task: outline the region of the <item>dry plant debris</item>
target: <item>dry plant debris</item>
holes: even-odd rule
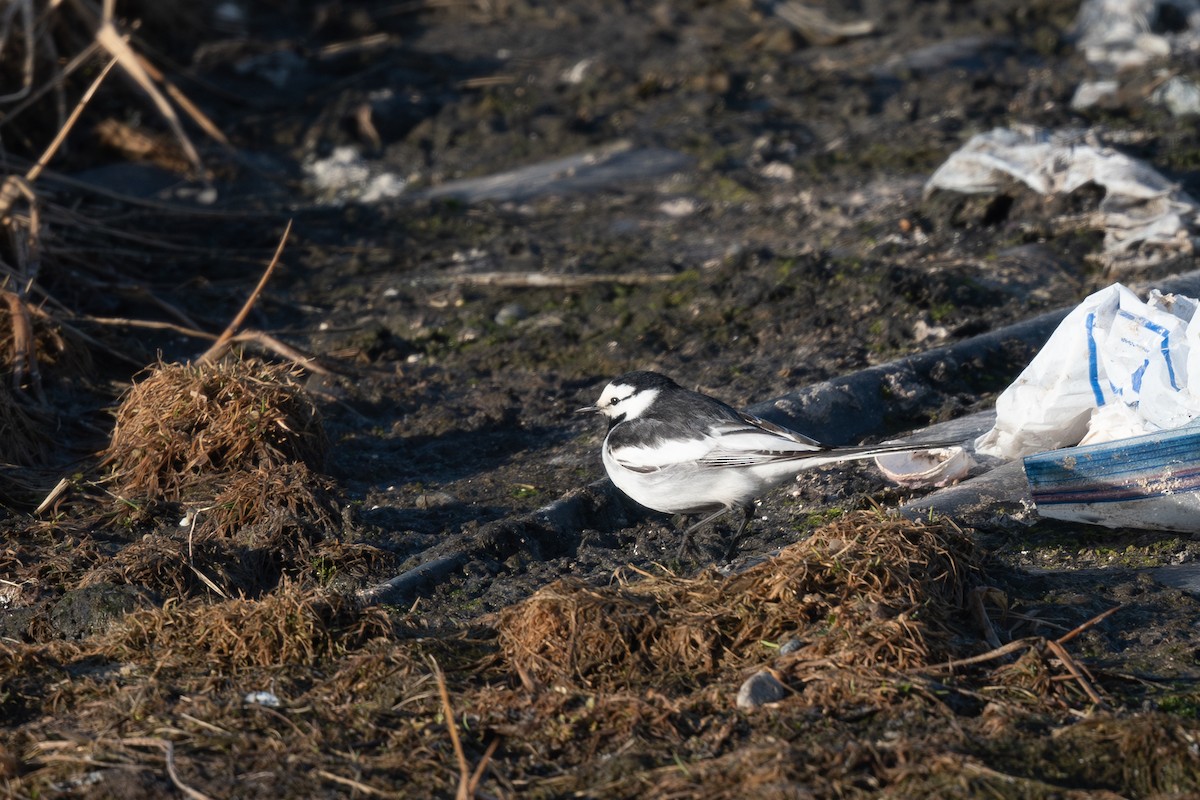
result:
[[[192,365],[160,364],[130,390],[118,408],[116,425],[104,461],[109,467],[114,492],[121,497],[187,500],[197,488],[209,486],[212,474],[259,470],[273,471],[297,461],[316,471],[322,468],[328,447],[319,412],[300,387],[293,370],[258,360],[232,360]]]
[[[149,588],[165,598],[212,593],[221,597],[258,596],[288,576],[311,583],[320,583],[324,572],[353,571],[357,563],[370,560],[375,550],[343,544],[330,534],[340,530],[341,522],[331,481],[298,463],[284,466],[273,472],[263,469],[234,473],[209,505],[191,510],[180,526],[163,526],[156,534],[128,544],[110,558],[95,564],[78,579],[81,587],[111,583],[128,584]]]
[[[228,675],[244,668],[316,664],[358,648],[370,639],[392,633],[393,626],[382,609],[359,609],[350,600],[340,595],[304,589],[288,582],[275,592],[258,600],[234,599],[211,605],[177,605],[131,613],[96,642],[94,656],[131,663],[148,664],[159,670],[198,666],[197,659],[219,674]]]
[[[575,582],[559,581],[503,613],[499,625],[501,648],[514,666],[542,680],[577,682],[586,686],[694,686],[763,659],[765,642],[777,645],[791,639],[801,643],[794,660],[821,659],[835,665],[908,669],[943,657],[968,585],[977,576],[977,555],[969,537],[951,527],[852,515],[746,572],[726,578],[707,574],[698,578],[652,577],[631,584],[598,589]]]
[[[11,756],[0,796],[58,793],[66,785],[82,796],[159,795],[187,786],[199,796],[339,796],[347,790],[379,797],[565,797],[639,798],[1096,797],[1100,789],[1138,797],[1186,796],[1200,790],[1200,723],[1153,712],[1095,710],[1084,694],[1053,688],[1071,682],[1048,648],[1012,641],[1005,659],[987,650],[966,607],[972,583],[985,579],[969,537],[950,526],[891,520],[872,513],[848,516],[738,576],[650,577],[604,588],[561,583],[543,590],[481,629],[429,630],[412,614],[360,605],[337,593],[285,580],[260,597],[140,610],[79,642],[0,643],[0,711],[13,721],[0,735],[0,747]],[[770,668],[794,690],[780,702],[746,713],[732,699],[747,673]],[[279,698],[280,707],[263,707],[243,699],[249,691],[266,689]],[[787,636],[803,642],[790,656],[765,645]]]

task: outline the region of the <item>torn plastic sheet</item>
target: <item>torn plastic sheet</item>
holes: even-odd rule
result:
[[[1085,522],[1113,528],[1136,528],[1193,532],[1200,531],[1200,425],[1194,423],[1184,427],[1113,441],[1031,455],[1024,459],[1024,468],[1039,516]]]
[[[1103,187],[1105,194],[1098,207],[1104,233],[1104,258],[1108,266],[1128,269],[1146,266],[1168,258],[1195,252],[1200,224],[1200,206],[1191,197],[1149,165],[1094,141],[1094,135],[1080,129],[1054,132],[1023,126],[1014,128],[999,128],[973,137],[936,170],[927,183],[925,191],[942,190],[971,194],[1000,192],[1006,184],[1016,180],[1042,195],[1068,194],[1090,183]]]
[[[1090,64],[1116,70],[1139,68],[1155,59],[1192,52],[1200,48],[1200,0],[1085,0],[1081,5],[1072,29],[1077,46]]]
[[[1021,457],[1038,515],[1110,526],[1200,531],[1200,396],[1191,387],[1200,377],[1200,318],[1194,298],[1152,291],[1145,303],[1123,285],[1115,284],[1088,297],[1063,320],[1038,355],[997,400],[995,425],[975,442],[977,453],[1009,459]]]
[[[1189,297],[1151,292],[1147,303],[1121,284],[1114,284],[1086,298],[1060,324],[1040,352],[996,401],[997,419],[992,429],[976,441],[977,453],[1010,459],[1047,450],[1115,439],[1179,427],[1200,416],[1200,398],[1189,384],[1189,375],[1200,377],[1200,315],[1196,315],[1197,302]]]

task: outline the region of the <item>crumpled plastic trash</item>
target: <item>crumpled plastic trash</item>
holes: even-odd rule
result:
[[[1116,70],[1142,67],[1153,59],[1192,52],[1200,45],[1200,0],[1085,0],[1081,5],[1072,29],[1077,46],[1091,65]]]
[[[1039,516],[1111,527],[1200,532],[1200,471],[1197,466],[1200,449],[1200,425],[1193,423],[1180,427],[1092,445],[1061,449],[1025,456],[1023,464],[1031,495]]]
[[[342,205],[349,202],[373,203],[398,197],[404,194],[408,179],[367,160],[355,147],[342,146],[335,148],[328,158],[308,160],[303,166],[309,187],[316,193],[319,203],[327,205]]]
[[[893,453],[876,456],[875,464],[889,480],[903,487],[944,487],[955,483],[966,477],[975,462],[962,446],[924,451]]]
[[[1091,182],[1105,189],[1105,195],[1098,206],[1104,231],[1104,258],[1110,267],[1132,269],[1195,251],[1200,230],[1200,206],[1188,194],[1144,162],[1093,141],[1093,135],[1081,130],[1050,132],[1030,126],[1000,128],[974,136],[933,173],[925,187],[926,194],[937,189],[972,194],[999,192],[1007,182],[1019,181],[1041,195],[1068,194]]]
[[[976,453],[1010,459],[1052,449],[1114,440],[1183,426],[1200,416],[1200,395],[1191,387],[1190,375],[1200,387],[1200,320],[1195,299],[1180,295],[1165,295],[1153,289],[1146,303],[1121,284],[1114,284],[1086,298],[1062,322],[1033,361],[996,401],[997,419],[992,429],[976,440]]]

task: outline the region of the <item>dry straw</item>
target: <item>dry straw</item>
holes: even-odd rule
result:
[[[119,407],[111,442],[104,454],[116,494],[126,498],[154,498],[176,501],[188,499],[189,491],[204,486],[214,473],[262,470],[273,471],[297,462],[318,471],[323,465],[328,445],[317,409],[296,381],[295,370],[255,360],[231,360],[193,365],[160,364],[130,390]]]
[[[392,633],[393,627],[381,609],[362,609],[345,597],[286,584],[276,591],[257,600],[234,599],[211,605],[174,605],[129,614],[95,645],[95,655],[141,663],[149,661],[158,669],[203,667],[225,674],[244,668],[286,665],[312,665],[362,647],[370,639]]]
[[[906,669],[943,657],[956,610],[962,608],[966,590],[978,566],[973,543],[956,528],[939,524],[922,524],[866,513],[850,515],[748,571],[725,579],[708,574],[692,579],[652,577],[627,585],[597,589],[572,581],[559,581],[503,613],[498,627],[502,652],[515,669],[543,680],[603,687],[640,686],[690,688],[763,659],[767,649],[792,638],[802,643],[794,658],[799,661],[819,659],[842,666]]]

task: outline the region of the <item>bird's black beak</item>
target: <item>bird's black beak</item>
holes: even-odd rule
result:
[[[595,405],[583,407],[575,410],[574,413],[578,414],[583,413],[594,413],[600,411],[599,407]]]

